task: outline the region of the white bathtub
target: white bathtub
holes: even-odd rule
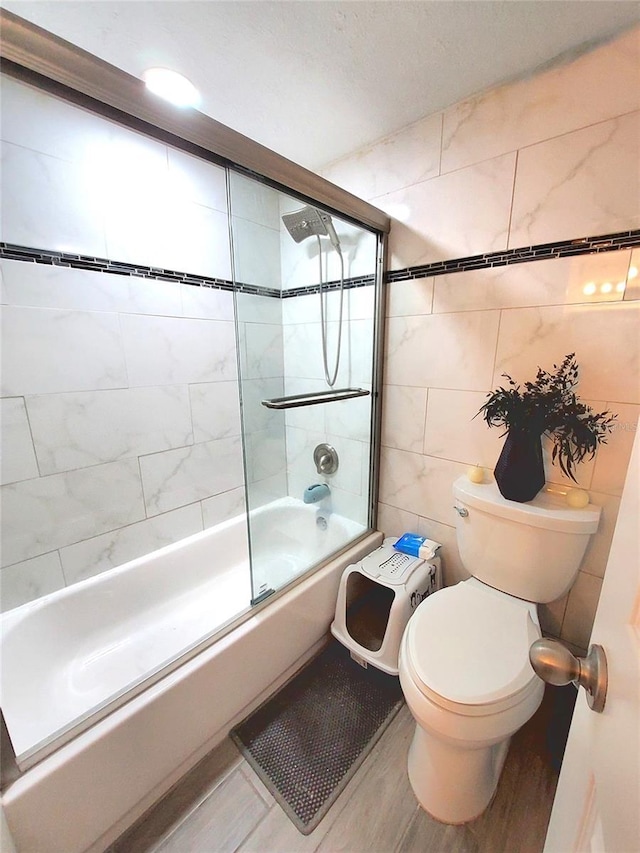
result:
[[[249,606],[250,590],[244,517],[240,517],[6,614],[2,619],[2,709],[21,768],[37,762],[5,791],[2,801],[19,850],[73,853],[102,850],[226,734],[231,726],[281,683],[316,647],[329,630],[342,568],[377,546],[381,535],[371,534],[270,603],[244,615],[237,626],[212,642],[211,633]],[[335,543],[364,529],[338,516],[329,516],[326,531],[317,526],[318,510],[290,498],[257,512],[251,546],[262,554],[262,568],[273,560],[295,575],[291,557],[297,545],[301,559],[316,563],[335,549]],[[60,820],[72,803],[74,820]]]

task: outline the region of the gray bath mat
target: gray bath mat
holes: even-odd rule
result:
[[[312,832],[350,779],[402,704],[402,693],[398,678],[383,673],[371,667],[364,669],[354,662],[345,648],[333,641],[265,703],[231,731],[231,736],[249,762],[300,832],[306,835]]]

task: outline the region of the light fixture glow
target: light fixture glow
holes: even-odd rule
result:
[[[611,283],[610,282],[606,282],[601,285],[600,289],[602,293],[609,293],[612,291],[613,287]]]
[[[583,293],[586,295],[593,295],[596,291],[596,286],[594,282],[590,282],[585,285],[583,289]]]
[[[623,281],[621,281],[617,283],[616,287],[616,291],[619,292],[624,292],[626,288],[626,283]]]
[[[143,79],[148,89],[162,98],[179,107],[196,107],[200,102],[200,94],[190,81],[181,74],[166,68],[151,68],[143,73]]]
[[[638,271],[637,267],[633,266],[629,269],[628,277],[627,275],[627,280],[631,280],[637,277],[638,275]]]

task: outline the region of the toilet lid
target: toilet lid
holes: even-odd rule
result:
[[[541,635],[530,615],[528,603],[489,589],[485,590],[465,581],[453,587],[446,588],[424,600],[408,622],[406,648],[413,672],[428,694],[436,694],[445,700],[463,705],[482,705],[499,702],[522,691],[536,677],[529,662],[529,647]]]

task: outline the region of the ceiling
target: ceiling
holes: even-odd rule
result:
[[[318,168],[420,118],[501,83],[531,74],[545,65],[570,58],[640,21],[640,5],[634,0],[394,0],[335,2],[328,0],[146,0],[3,0],[4,7],[138,77],[149,66],[166,66],[185,74],[202,93],[201,111],[312,170]]]

